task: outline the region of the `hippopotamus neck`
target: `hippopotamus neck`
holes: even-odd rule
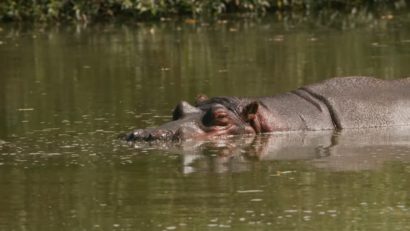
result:
[[[337,123],[336,125],[332,118],[331,113],[325,103],[317,99],[307,92],[301,89],[299,89],[294,91],[281,94],[270,97],[264,97],[259,99],[262,104],[266,107],[269,112],[269,123],[272,127],[272,131],[281,131],[304,130],[324,130],[337,128]]]

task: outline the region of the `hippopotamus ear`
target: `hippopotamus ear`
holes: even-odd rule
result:
[[[256,133],[260,133],[261,131],[261,125],[259,120],[258,115],[260,108],[260,103],[256,101],[254,101],[246,105],[242,111],[242,115],[243,119],[247,122],[252,126]]]
[[[246,122],[247,121],[254,120],[259,108],[259,103],[260,102],[254,101],[249,104],[245,106],[242,112],[242,115]]]
[[[202,104],[204,102],[209,99],[208,96],[207,96],[204,94],[198,94],[196,98],[195,104],[198,105]]]

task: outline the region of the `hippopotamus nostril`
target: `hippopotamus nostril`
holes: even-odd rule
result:
[[[142,138],[142,135],[144,131],[143,129],[138,129],[130,133],[124,135],[126,136],[124,137],[126,141],[134,141]]]

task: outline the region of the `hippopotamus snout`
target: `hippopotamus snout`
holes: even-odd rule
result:
[[[174,132],[170,131],[171,130],[155,129],[138,129],[128,134],[127,133],[125,137],[126,141],[138,141],[136,140],[144,141],[163,140],[173,139]]]
[[[184,140],[200,136],[204,134],[203,127],[196,121],[191,117],[185,118],[178,120],[171,121],[160,126],[156,128],[137,129],[130,133],[126,134],[122,137],[129,141],[151,141],[160,140],[164,141],[171,140],[175,141],[180,140]],[[195,119],[198,116],[194,116]]]

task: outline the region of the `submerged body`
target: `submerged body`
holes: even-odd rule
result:
[[[137,140],[178,139],[202,138],[225,135],[252,134],[280,131],[340,129],[397,126],[410,126],[410,78],[395,80],[382,80],[370,77],[340,77],[327,80],[319,83],[308,85],[292,91],[269,97],[253,98],[223,97],[208,98],[204,96],[198,97],[195,107],[184,101],[178,104],[173,113],[173,121],[155,128],[139,129],[125,136],[128,141]]]

